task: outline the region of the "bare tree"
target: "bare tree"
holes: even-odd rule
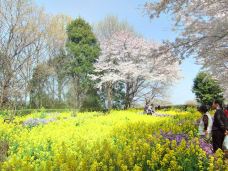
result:
[[[64,49],[66,38],[66,31],[65,31],[67,24],[70,22],[71,18],[63,15],[52,16],[47,14],[40,8],[34,5],[33,1],[27,0],[0,0],[0,66],[0,106],[3,106],[11,101],[16,101],[18,103],[26,103],[30,101],[29,93],[31,89],[30,81],[34,75],[35,68],[39,65],[50,59],[60,55]],[[48,80],[49,84],[48,84],[53,96],[55,92],[55,76],[52,74]],[[53,81],[50,81],[51,77]]]
[[[53,99],[58,98],[59,102],[62,100],[63,94],[62,96],[64,85],[65,85],[67,80],[64,67],[66,65],[67,57],[66,53],[65,46],[67,39],[66,29],[67,25],[71,22],[71,18],[67,16],[63,15],[55,15],[57,16],[53,16],[49,17],[49,22],[47,26],[47,32],[48,36],[47,41],[47,50],[49,59],[48,60],[49,65],[53,68],[55,73],[49,81],[49,86],[51,90],[52,97]]]
[[[120,21],[118,18],[118,17],[110,15],[111,16],[106,16],[103,20],[95,24],[93,27],[94,32],[99,41],[101,41],[105,39],[110,39],[113,35],[114,33],[122,31],[129,31],[134,32],[134,31],[133,27],[129,25],[126,21]]]
[[[26,71],[31,70],[34,63],[38,61],[39,54],[43,45],[43,39],[45,36],[45,30],[46,14],[40,9],[34,6],[30,1],[24,0],[1,0],[0,3],[0,50],[2,55],[0,60],[2,75],[0,82],[1,87],[0,102],[0,107],[9,102],[11,97],[20,97],[25,91],[26,86],[25,85],[27,80],[27,76]]]

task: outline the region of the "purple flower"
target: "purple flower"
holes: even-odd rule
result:
[[[172,132],[163,133],[162,131],[161,135],[166,139],[169,139],[170,141],[175,140],[177,143],[178,144],[183,140],[187,141],[188,140],[188,136],[185,134],[172,134]]]
[[[171,131],[167,132],[166,133],[161,130],[160,133],[164,139],[167,139],[171,141],[174,140],[178,143],[176,144],[179,145],[182,140],[186,140],[184,141],[188,142],[189,138],[188,139],[188,135],[181,133],[183,134],[173,134]],[[213,154],[213,148],[211,144],[207,142],[202,138],[199,139],[199,144],[201,148],[205,151],[207,155],[209,155]],[[189,147],[189,143],[187,143],[187,147],[188,145]]]
[[[209,143],[207,143],[204,139],[200,138],[199,141],[200,147],[205,151],[207,155],[209,155],[213,154],[213,146]]]

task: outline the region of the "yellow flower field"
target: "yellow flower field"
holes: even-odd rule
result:
[[[170,111],[161,111],[162,113],[171,115],[163,117],[143,115],[137,110],[129,110],[125,111],[111,111],[109,115],[97,112],[79,113],[75,116],[70,112],[62,113],[49,113],[51,114],[34,113],[21,117],[16,117],[13,123],[3,123],[3,117],[0,117],[0,141],[8,142],[9,146],[8,153],[4,160],[0,162],[0,170],[70,170],[159,170],[225,170],[222,151],[219,151],[214,155],[209,155],[200,147],[195,122],[201,116],[197,113]],[[34,126],[26,126],[22,124],[30,118],[42,118],[46,119],[51,118],[55,119],[51,122]],[[166,138],[172,136],[170,132],[182,138],[182,133],[187,139],[170,140]]]

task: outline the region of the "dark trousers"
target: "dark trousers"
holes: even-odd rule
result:
[[[213,131],[212,132],[212,138],[213,150],[214,154],[218,148],[222,149],[222,147],[225,135],[223,131],[219,130],[215,130]]]

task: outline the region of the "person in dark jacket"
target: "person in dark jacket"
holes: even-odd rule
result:
[[[225,116],[224,112],[222,108],[222,102],[218,100],[214,100],[213,104],[212,105],[212,109],[216,109],[216,111],[214,115],[214,119],[212,127],[212,137],[213,151],[216,152],[218,148],[222,149],[222,145],[223,145],[224,138],[227,133],[228,128],[227,124],[227,118]]]

